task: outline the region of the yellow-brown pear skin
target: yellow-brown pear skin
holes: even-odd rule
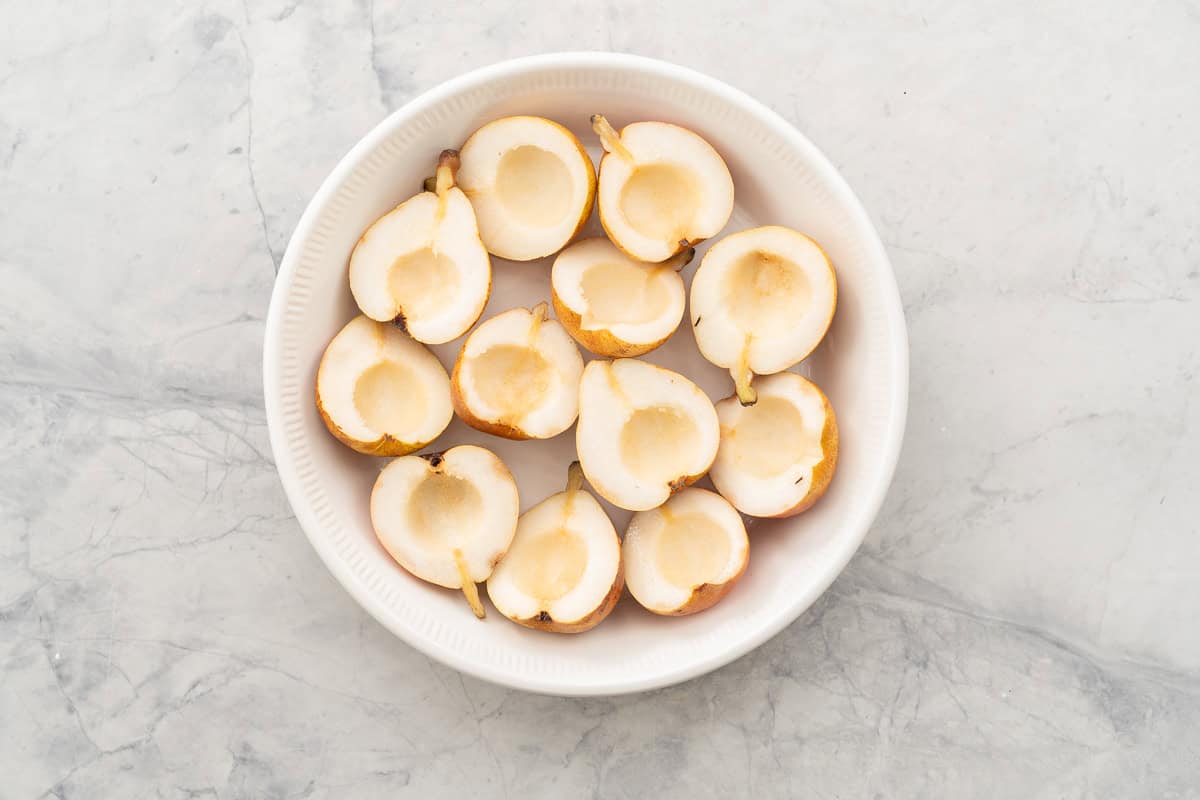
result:
[[[795,506],[766,518],[787,518],[801,513],[809,509],[823,496],[832,480],[836,467],[839,444],[838,427],[835,414],[827,396],[818,388],[821,393],[825,415],[825,422],[821,436],[821,450],[824,458],[813,468],[808,492]]]

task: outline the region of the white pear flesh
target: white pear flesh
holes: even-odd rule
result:
[[[618,134],[601,115],[593,116],[593,125],[605,150],[600,162],[597,190],[597,205],[602,225],[613,243],[632,258],[646,262],[661,262],[699,242],[716,235],[727,223],[734,207],[734,186],[728,167],[717,151],[702,137],[686,128],[663,122],[638,122],[625,126]]]
[[[834,411],[827,397],[814,383],[795,373],[783,372],[756,379],[757,403],[744,407],[735,395],[720,401],[716,406],[721,425],[721,446],[709,474],[717,490],[741,512],[754,517],[788,517],[808,509],[824,494],[834,474],[838,453],[838,428]]]
[[[683,375],[636,359],[620,359],[613,361],[591,361],[585,366],[580,386],[580,414],[575,436],[578,456],[588,480],[600,495],[616,506],[633,511],[646,510],[662,504],[668,497],[701,477],[713,462],[719,442],[719,426],[716,412],[707,395]]]
[[[358,452],[381,456],[402,456],[424,447],[444,431],[453,416],[449,378],[440,361],[428,350],[391,324],[377,322],[361,315],[349,322],[329,343],[319,364],[315,389],[316,406],[326,426],[337,439]]]
[[[490,122],[473,133],[461,149],[461,167],[457,179],[476,210],[483,243],[491,254],[508,260],[529,261],[555,253],[574,237],[590,214],[595,194],[595,171],[590,158],[576,136],[560,124],[537,116],[512,116]]]
[[[578,414],[580,378],[583,370],[583,360],[573,340],[556,320],[546,318],[545,303],[532,310],[519,308],[506,311],[484,322],[466,340],[455,363],[452,380],[452,401],[460,417],[471,427],[509,439],[546,439],[560,434],[573,424]]]
[[[578,487],[582,478],[569,484],[567,490],[551,496],[521,515],[511,548],[487,581],[487,592],[494,606],[506,617],[526,627],[560,633],[577,633],[591,629],[605,619],[615,606],[624,585],[620,542],[610,519],[594,496]]]
[[[373,223],[361,237],[350,256],[349,275],[351,291],[361,311],[373,320],[401,324],[415,340],[432,344],[444,343],[462,335],[476,322],[486,305],[491,289],[491,262],[480,238],[475,213],[464,192],[453,183],[458,154],[446,150],[438,164],[437,192],[423,192],[406,201]]]
[[[678,271],[686,264],[694,249],[659,264],[649,264],[631,259],[606,238],[581,239],[567,247],[555,259],[551,274],[552,296],[556,314],[572,337],[593,354],[610,357],[624,357],[641,355],[661,345],[678,328],[683,316],[686,298],[683,280]]]
[[[637,602],[656,614],[677,616],[695,613],[711,607],[725,596],[744,572],[749,556],[749,542],[742,518],[730,503],[718,494],[692,486],[673,496],[663,506],[634,514],[626,531],[622,547],[627,586]]]
[[[508,549],[515,535],[519,512],[519,498],[513,477],[500,459],[487,449],[463,444],[440,454],[397,458],[384,468],[374,485],[370,502],[371,520],[380,543],[398,564],[420,579],[444,587],[463,590],[477,616],[484,616],[475,584],[487,580]]]
[[[837,283],[831,260],[814,240],[796,231],[782,226],[766,226],[730,234],[713,245],[704,256],[691,284],[691,318],[698,348],[708,361],[730,370],[744,402],[753,402],[752,392],[747,392],[751,374],[765,375],[780,372],[803,360],[818,346],[832,322],[837,301]]]

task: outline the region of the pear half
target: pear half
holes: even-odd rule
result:
[[[440,361],[428,350],[393,325],[377,322],[360,315],[349,322],[329,343],[319,364],[315,388],[316,405],[324,423],[335,437],[358,452],[381,456],[399,456],[414,452],[434,440],[448,425],[453,415],[449,379]]]
[[[785,517],[797,514],[811,507],[827,489],[835,470],[838,452],[838,429],[835,414],[825,394],[812,382],[795,373],[782,372],[756,380],[758,399],[754,406],[743,406],[734,395],[716,404],[721,426],[721,445],[709,475],[717,490],[743,513],[758,517]]]
[[[542,501],[521,515],[511,548],[487,582],[488,594],[496,608],[508,618],[527,627],[559,633],[578,633],[594,627],[609,615],[619,598],[624,583],[620,543],[613,525],[596,499],[582,488],[583,474],[576,461],[569,470],[566,490]]]
[[[718,366],[729,368],[742,404],[754,403],[753,374],[771,374],[785,370],[807,357],[816,347],[830,327],[837,301],[836,277],[830,259],[815,241],[796,231],[782,226],[765,226],[728,235],[708,249],[691,285],[691,317],[697,345],[706,359]]]
[[[632,258],[651,263],[664,261],[676,253],[717,234],[727,223],[734,205],[734,186],[728,167],[715,149],[695,132],[664,122],[639,122],[628,125],[618,133],[602,115],[594,115],[591,121],[605,151],[600,161],[597,204],[602,225],[613,243]]]
[[[418,578],[444,587],[462,590],[477,618],[485,617],[476,584],[486,580],[508,549],[516,532],[520,501],[512,475],[498,457],[484,448],[464,444],[438,454],[397,458],[381,471],[372,491],[370,505],[371,518],[377,538],[394,560]]]
[[[591,212],[596,183],[592,162],[578,139],[566,128],[551,120],[534,116],[512,116],[490,122],[473,133],[461,149],[462,166],[458,180],[476,210],[483,242],[490,253],[509,260],[526,261],[543,257],[558,251],[576,234]]]
[[[580,412],[576,435],[577,453],[588,480],[600,495],[618,507],[634,511],[650,509],[664,503],[668,497],[701,477],[713,462],[719,442],[719,423],[711,401],[697,386],[681,374],[635,359],[621,359],[614,361],[592,361],[585,366],[580,387]]]
[[[447,342],[464,334],[479,317],[487,302],[491,287],[491,266],[489,257],[480,239],[475,213],[462,190],[454,184],[459,159],[456,151],[446,150],[439,158],[434,192],[420,192],[372,224],[358,241],[350,257],[349,278],[352,293],[363,314],[377,321],[398,323],[417,341],[434,344]]]
[[[552,269],[552,298],[556,314],[572,337],[592,353],[610,358],[641,355],[660,346],[679,326],[685,307],[684,284],[679,272],[694,256],[694,247],[658,264],[649,264],[631,259],[605,238],[589,238],[572,243],[557,256]]]
[[[628,588],[637,602],[656,614],[677,616],[695,613],[709,608],[725,596],[744,572],[748,560],[749,542],[743,521],[732,505],[718,494],[692,486],[673,496],[662,507],[636,513],[630,521],[622,545]]]
[[[451,384],[453,406],[465,423],[479,430],[509,439],[546,439],[560,434],[573,424],[578,414],[580,377],[583,370],[583,361],[577,347],[558,322],[547,318],[548,304],[542,303],[533,309],[517,308],[504,312],[484,322],[466,340],[455,363]]]

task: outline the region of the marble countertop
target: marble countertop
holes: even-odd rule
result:
[[[1200,8],[1191,0],[1141,4],[1052,0],[1017,14],[1008,3],[798,4],[635,3],[509,4],[290,1],[3,3],[0,47],[0,798],[753,797],[1200,797],[1200,147]],[[338,157],[389,110],[464,70],[513,56],[563,49],[610,49],[660,57],[702,70],[758,96],[802,129],[839,165],[874,218],[894,261],[910,325],[913,389],[907,442],[889,499],[858,557],[814,609],[760,650],[709,676],[648,695],[579,701],[526,695],[467,679],[411,650],[374,623],[337,585],[299,532],[272,466],[259,387],[263,321],[278,260],[306,202]]]

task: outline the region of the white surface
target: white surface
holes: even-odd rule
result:
[[[0,38],[0,797],[241,798],[682,797],[934,797],[977,798],[1194,797],[1200,736],[1200,495],[1197,319],[1200,315],[1199,150],[1200,21],[1193,3],[942,3],[737,6],[692,2],[563,4],[514,17],[512,4],[241,3],[216,0],[202,5],[6,3]],[[292,518],[270,459],[260,389],[263,322],[277,259],[319,182],[362,133],[416,94],[468,69],[513,56],[571,48],[610,48],[668,59],[703,71],[759,97],[813,139],[854,185],[885,240],[905,302],[913,355],[909,430],[891,494],[858,555],[813,609],[760,649],[717,672],[671,689],[609,700],[536,697],[463,677],[417,653],[370,619],[329,575]]]
[[[907,352],[903,318],[891,268],[864,211],[827,161],[787,123],[748,97],[697,73],[643,58],[582,53],[515,60],[464,76],[423,94],[366,135],[334,169],[304,214],[283,258],[267,321],[263,376],[274,457],[293,509],[311,542],[338,580],[379,621],[422,652],[468,673],[503,685],[558,694],[610,694],[654,688],[694,677],[738,657],[776,633],[810,605],[841,570],[861,541],[888,487],[903,433],[907,385]],[[378,459],[356,457],[328,435],[311,399],[315,369],[326,344],[353,311],[345,276],[346,255],[372,221],[417,187],[437,151],[463,139],[482,122],[515,113],[554,118],[598,151],[587,120],[599,108],[618,126],[650,116],[694,129],[726,156],[738,189],[731,231],[770,222],[802,227],[823,245],[839,270],[841,303],[827,343],[804,367],[827,392],[846,431],[834,484],[818,506],[800,518],[754,523],[751,565],[735,590],[711,612],[674,621],[653,616],[629,601],[587,636],[564,638],[512,625],[498,616],[480,625],[456,593],[432,591],[401,570],[378,544],[363,502],[381,466]],[[560,489],[567,465],[577,458],[573,431],[542,442],[509,442],[454,423],[428,450],[432,453],[466,441],[487,447],[500,456],[517,480],[524,510]],[[520,265],[495,258],[493,288],[484,319],[510,308],[549,301],[550,259]],[[647,360],[691,377],[714,401],[733,393],[727,373],[704,362],[689,329],[683,327]],[[434,349],[450,367],[462,344],[456,341]],[[613,513],[621,531],[630,515]]]

